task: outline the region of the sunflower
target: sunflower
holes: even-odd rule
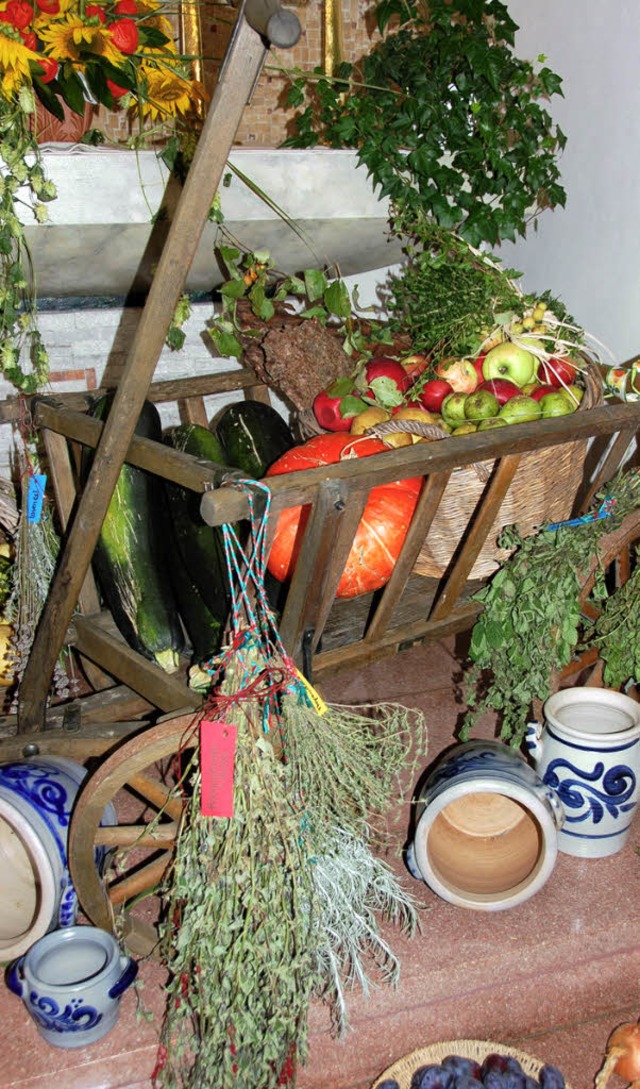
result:
[[[90,54],[99,55],[115,66],[121,66],[123,62],[123,55],[112,43],[108,30],[100,24],[96,25],[88,25],[79,15],[67,14],[66,18],[52,21],[47,15],[36,21],[35,28],[47,54],[62,63],[68,61],[79,63]]]
[[[31,83],[31,74],[30,63],[38,61],[38,55],[30,49],[19,39],[7,36],[0,30],[0,69],[2,76],[0,83],[0,91],[6,99],[11,99],[25,83]]]
[[[149,51],[140,67],[139,74],[140,84],[144,91],[140,96],[139,105],[142,116],[154,121],[174,117],[187,115],[203,95],[202,89],[187,76],[182,74],[164,60],[165,54],[159,50],[155,55],[158,59],[154,60],[154,54]]]

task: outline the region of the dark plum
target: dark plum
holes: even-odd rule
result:
[[[376,1089],[400,1089],[398,1082],[394,1079],[386,1079],[379,1083]]]
[[[563,1075],[558,1068],[551,1064],[545,1064],[541,1067],[538,1078],[541,1089],[565,1089],[565,1080]]]
[[[482,1082],[478,1079],[469,1074],[458,1074],[455,1079],[453,1089],[482,1089]]]
[[[459,1077],[463,1075],[467,1075],[474,1079],[479,1081],[481,1077],[481,1068],[479,1063],[472,1059],[457,1055],[448,1055],[442,1061],[441,1065],[452,1072],[455,1077]]]
[[[490,1072],[505,1073],[508,1069],[508,1056],[497,1053],[489,1053],[484,1059],[481,1066],[481,1079],[486,1085],[486,1077]]]
[[[417,1069],[413,1074],[410,1085],[410,1089],[452,1089],[453,1081],[453,1076],[451,1072],[438,1064],[428,1064]]]
[[[525,1089],[539,1089],[539,1084],[536,1079],[529,1075],[525,1075]]]
[[[518,1059],[514,1056],[508,1055],[506,1058],[506,1067],[510,1072],[524,1075],[524,1072],[520,1063]]]

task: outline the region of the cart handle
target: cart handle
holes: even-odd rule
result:
[[[297,43],[301,35],[301,27],[298,17],[293,11],[283,8],[277,0],[247,0],[245,7],[245,17],[250,26],[271,44],[280,48],[291,48]]]

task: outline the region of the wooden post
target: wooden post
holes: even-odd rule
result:
[[[268,24],[274,16],[271,0],[251,0],[251,17],[242,7],[199,142],[127,359],[111,411],[103,429],[91,472],[50,588],[20,687],[18,706],[18,733],[38,732],[44,728],[48,695],[54,667],[95,549],[100,530],[149,387],[214,198],[242,115],[260,74],[267,52],[267,43],[248,22],[259,23],[268,8]]]

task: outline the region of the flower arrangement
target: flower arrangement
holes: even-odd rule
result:
[[[37,327],[35,290],[30,258],[25,242],[20,209],[27,205],[37,223],[47,221],[47,203],[56,197],[55,187],[46,177],[37,140],[36,101],[61,121],[66,107],[81,116],[88,102],[127,110],[142,125],[181,125],[186,139],[193,143],[193,121],[204,98],[204,88],[190,74],[191,59],[179,53],[173,39],[173,28],[159,0],[100,0],[96,3],[73,0],[0,0],[0,371],[20,392],[33,393],[46,383],[49,359]]]

